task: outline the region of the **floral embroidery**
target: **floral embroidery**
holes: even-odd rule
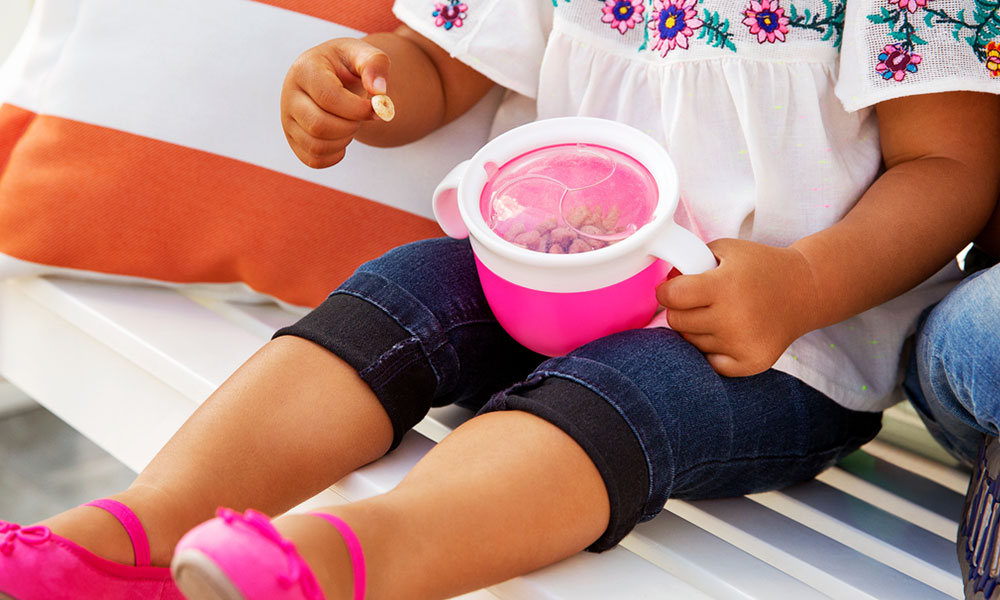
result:
[[[446,3],[440,2],[435,2],[435,9],[432,14],[435,18],[435,26],[442,27],[449,31],[453,27],[462,27],[468,9],[467,5],[459,0],[450,0]]]
[[[605,5],[602,10],[604,14],[601,20],[605,23],[610,23],[612,29],[616,29],[623,35],[630,29],[634,28],[636,24],[643,21],[643,14],[645,9],[644,0],[605,0]]]
[[[746,17],[742,22],[750,28],[750,33],[757,36],[758,42],[762,44],[766,42],[773,43],[777,40],[784,43],[790,18],[784,15],[784,9],[779,6],[778,0],[763,0],[759,2],[755,0],[750,0],[749,6],[744,12]]]
[[[928,0],[887,0],[890,5],[899,5],[897,9],[880,8],[879,13],[868,15],[868,19],[874,23],[890,25],[889,36],[898,40],[897,46],[915,56],[920,55],[912,54],[916,46],[928,44],[918,33],[917,26],[909,18],[919,9],[923,10],[923,20],[927,30],[942,25],[952,28],[951,34],[955,40],[964,40],[970,47],[992,76],[1000,76],[1000,54],[990,54],[994,52],[1000,52],[1000,46],[990,39],[1000,35],[1000,3],[993,0],[974,0],[975,9],[971,20],[966,15],[966,9],[962,9],[953,15],[944,9],[935,9],[928,5]],[[897,81],[902,81],[903,76],[891,75]],[[887,79],[891,78],[885,72],[879,71]]]
[[[789,4],[788,15],[790,19],[788,24],[790,28],[804,29],[822,33],[821,40],[827,41],[833,38],[833,47],[839,48],[842,40],[845,12],[845,6],[843,2],[838,2],[834,4],[832,0],[823,0],[826,15],[814,14],[807,8],[800,15],[794,4]]]
[[[987,45],[987,51],[986,66],[991,77],[1000,77],[1000,46],[995,42],[989,42]]]
[[[893,79],[897,81],[902,81],[908,73],[913,73],[917,72],[917,66],[922,60],[921,56],[904,47],[903,43],[885,45],[883,52],[878,55],[879,62],[875,69],[885,79]]]
[[[662,56],[666,56],[669,51],[677,47],[687,49],[689,45],[688,39],[694,35],[694,31],[702,27],[704,23],[699,17],[695,7],[698,0],[654,0],[654,10],[647,28],[655,33],[656,40],[652,47],[654,51],[662,51]]]
[[[911,14],[915,13],[918,8],[926,6],[928,0],[888,0],[889,4],[898,4],[899,8],[904,10],[908,10]]]
[[[706,9],[703,14],[704,27],[699,31],[698,39],[705,39],[707,43],[715,47],[727,49],[736,53],[737,49],[732,40],[733,34],[728,32],[730,25],[729,20],[720,18],[719,12],[712,12]]]

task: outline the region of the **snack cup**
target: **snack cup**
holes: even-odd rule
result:
[[[487,143],[469,160],[457,165],[434,191],[433,206],[436,219],[446,234],[459,240],[469,236],[484,294],[499,323],[514,339],[531,350],[550,356],[561,355],[587,342],[612,333],[647,326],[659,308],[654,291],[674,266],[683,274],[698,274],[718,265],[707,246],[693,234],[675,223],[673,217],[678,201],[678,182],[675,167],[665,150],[652,138],[633,128],[614,121],[585,117],[567,117],[534,122],[512,130]],[[657,201],[650,221],[625,238],[603,248],[575,254],[550,254],[533,251],[504,240],[487,225],[481,206],[483,190],[504,164],[533,150],[568,144],[587,144],[613,149],[635,159],[650,172],[657,186]]]

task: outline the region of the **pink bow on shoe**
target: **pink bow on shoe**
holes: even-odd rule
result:
[[[0,551],[3,555],[8,556],[13,552],[16,540],[24,544],[33,546],[41,544],[49,540],[52,534],[48,528],[43,526],[33,526],[25,528],[17,524],[3,521],[0,521],[0,534],[3,534],[3,539],[0,543]]]
[[[309,566],[298,553],[293,543],[283,538],[266,515],[251,509],[242,514],[227,508],[220,508],[216,513],[228,526],[238,521],[250,526],[267,539],[279,547],[287,559],[287,573],[281,573],[277,575],[279,583],[286,590],[292,588],[296,583],[300,585],[307,600],[324,600],[324,596]]]
[[[292,542],[282,537],[266,515],[250,509],[243,514],[223,508],[218,511],[218,518],[203,523],[186,534],[177,545],[172,566],[175,579],[181,590],[196,590],[206,588],[238,590],[245,600],[324,600],[325,596],[310,566],[300,555]],[[360,542],[348,525],[333,515],[310,513],[334,525],[344,538],[352,562],[354,600],[364,600],[366,584],[365,562]]]

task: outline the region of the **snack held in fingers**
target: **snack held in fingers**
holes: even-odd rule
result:
[[[387,95],[382,94],[373,96],[371,100],[373,110],[380,120],[387,122],[392,121],[395,116],[395,108],[393,102]]]

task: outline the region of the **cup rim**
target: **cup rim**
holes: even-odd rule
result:
[[[459,212],[471,236],[493,253],[518,262],[541,266],[583,267],[616,259],[650,243],[666,221],[672,221],[679,199],[677,171],[668,153],[659,143],[647,134],[629,125],[606,119],[591,117],[561,117],[532,122],[504,133],[487,143],[472,157],[458,184],[457,196]],[[575,254],[547,254],[520,247],[505,240],[487,226],[479,208],[481,192],[488,178],[484,165],[489,162],[501,165],[531,150],[555,145],[575,143],[595,144],[618,150],[638,160],[653,176],[658,196],[652,219],[627,238],[603,248]]]

